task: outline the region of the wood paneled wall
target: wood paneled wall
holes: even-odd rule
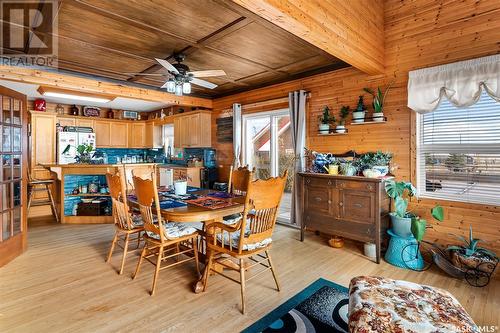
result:
[[[229,109],[232,103],[248,104],[286,96],[290,90],[304,89],[311,92],[308,103],[307,124],[308,128],[307,147],[322,152],[341,152],[352,149],[360,152],[371,151],[379,149],[393,152],[397,178],[415,181],[414,150],[414,134],[415,116],[407,106],[407,91],[408,71],[416,69],[500,53],[500,2],[496,0],[477,1],[463,0],[388,0],[384,3],[385,35],[385,75],[369,76],[354,68],[344,69],[230,96],[214,100],[214,127],[216,118]],[[389,121],[384,124],[356,126],[348,126],[349,135],[325,137],[317,135],[317,119],[323,105],[327,104],[338,114],[341,105],[356,106],[358,96],[363,94],[362,88],[389,84],[392,80],[396,80],[387,98],[384,111]],[[500,253],[500,206],[492,206],[439,201],[445,209],[446,221],[428,231],[427,237],[447,244],[452,240],[448,233],[467,234],[469,225],[474,227],[475,236],[489,242],[486,246]],[[231,144],[217,144],[219,163],[228,165],[232,160]],[[417,213],[426,216],[435,201],[429,200],[413,201],[412,207]],[[371,97],[366,96],[367,104],[371,103]]]

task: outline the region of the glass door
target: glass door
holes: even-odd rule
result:
[[[286,223],[291,223],[291,209],[293,182],[294,162],[294,153],[291,136],[290,119],[288,109],[283,109],[269,112],[243,116],[243,164],[247,164],[251,168],[255,168],[256,177],[262,179],[270,177],[275,177],[283,174],[285,170],[288,170],[288,177],[284,195],[282,200],[278,217],[278,221]]]
[[[26,102],[25,96],[9,89],[0,86],[0,169],[0,267],[22,253],[26,245],[26,172],[27,168],[26,161],[27,144],[26,135],[27,131]]]

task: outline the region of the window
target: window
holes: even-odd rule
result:
[[[444,99],[439,107],[433,112],[417,116],[417,154],[418,192],[419,196],[424,197],[457,201],[500,205],[500,104],[483,92],[479,102],[469,107],[463,108],[458,108],[452,105],[448,100]]]

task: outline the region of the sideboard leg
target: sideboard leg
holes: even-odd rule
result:
[[[381,246],[380,241],[377,241],[376,244],[376,263],[379,264],[380,264],[381,254]]]

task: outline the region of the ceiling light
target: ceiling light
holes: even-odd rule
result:
[[[106,103],[111,101],[115,99],[115,97],[101,94],[91,94],[83,92],[67,90],[57,88],[45,87],[39,86],[38,91],[42,96],[51,97],[61,98],[74,100],[91,102],[100,103]]]
[[[184,82],[182,85],[182,92],[185,94],[190,94],[191,92],[191,84],[188,82]]]
[[[182,96],[183,94],[183,85],[181,84],[177,84],[175,87],[175,95],[178,96]]]
[[[175,91],[175,86],[176,86],[175,82],[171,79],[168,80],[170,81],[167,81],[165,85],[167,90],[167,92],[172,93],[176,92]]]

